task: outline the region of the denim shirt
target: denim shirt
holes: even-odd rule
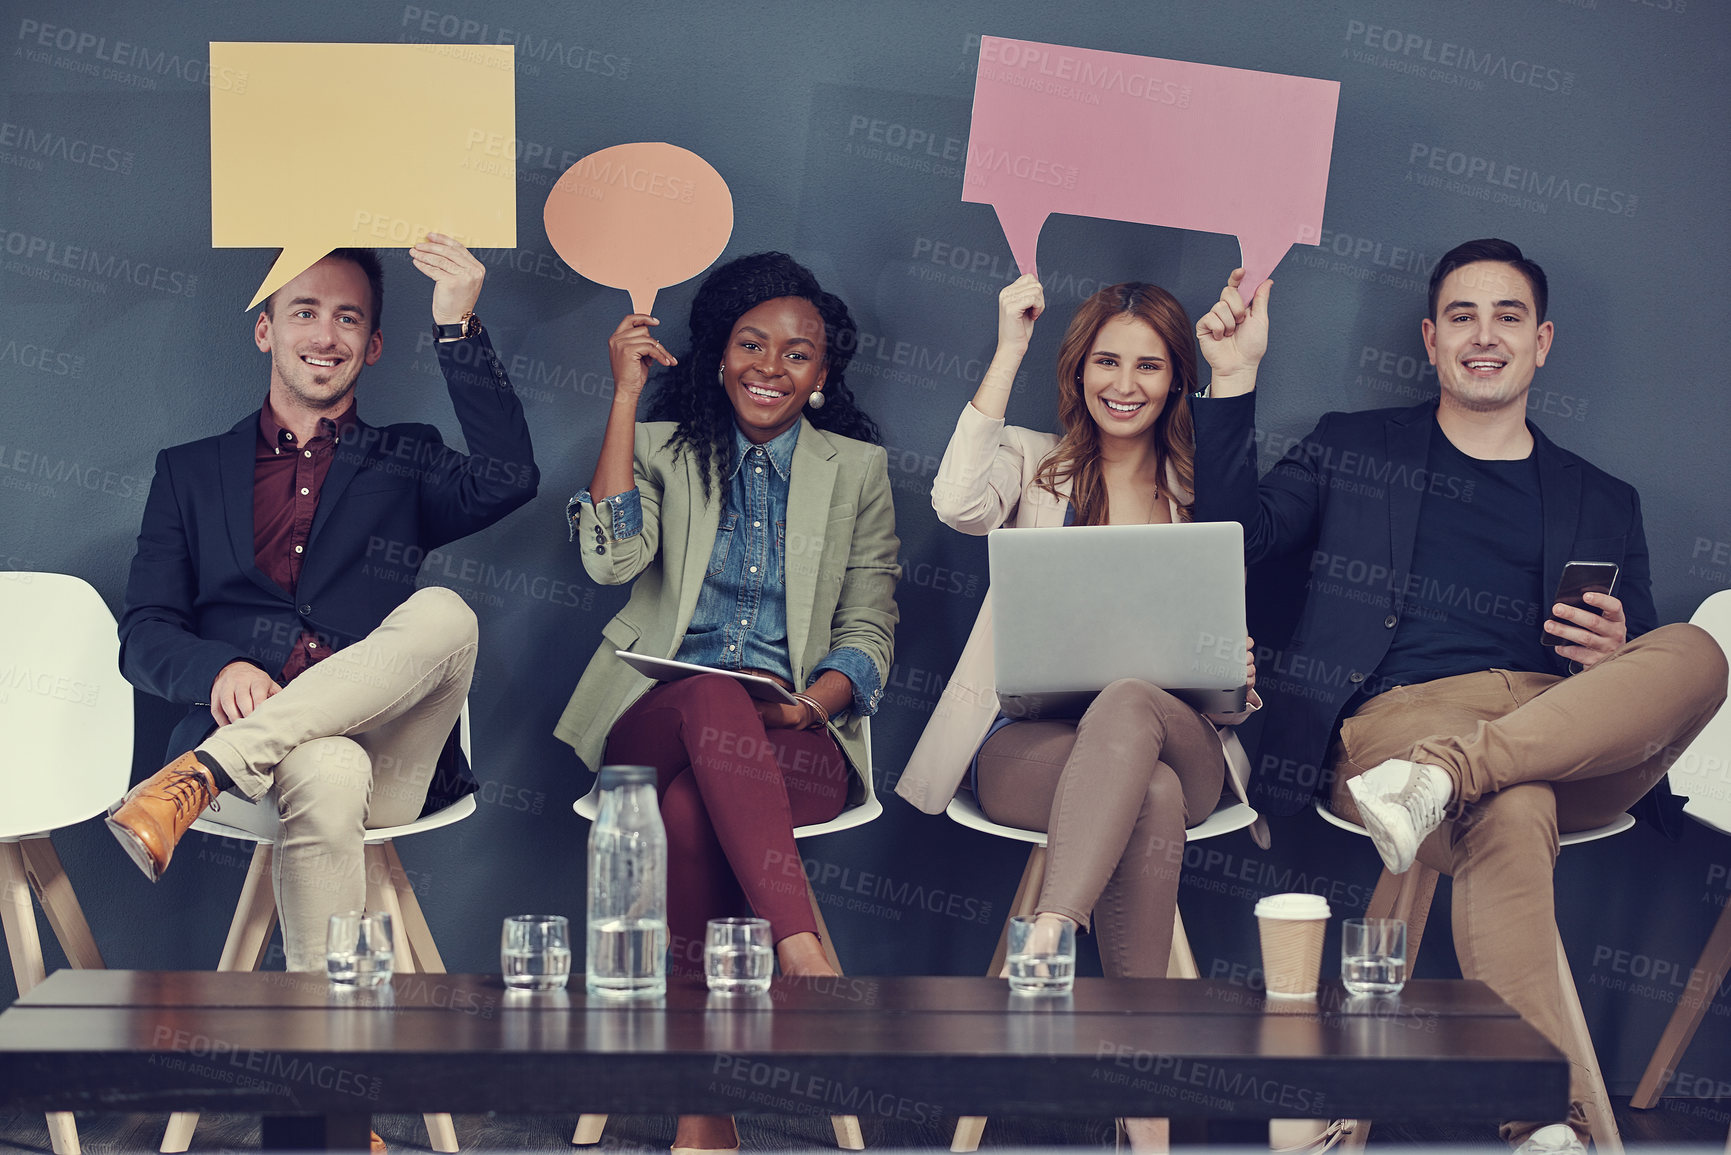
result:
[[[732,470],[725,476],[726,498],[696,609],[675,656],[680,661],[731,670],[754,669],[772,672],[792,682],[793,676],[788,646],[784,572],[787,511],[793,455],[801,427],[799,423],[763,446],[753,444],[736,427]],[[875,663],[863,650],[846,646],[833,649],[812,671],[812,679],[828,668],[846,675],[853,689],[852,711],[861,716],[874,714],[881,683]],[[616,539],[637,535],[642,529],[641,499],[635,488],[610,498]],[[587,489],[572,500],[572,507],[592,500]]]

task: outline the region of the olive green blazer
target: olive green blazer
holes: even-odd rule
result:
[[[693,455],[672,453],[667,444],[676,429],[672,422],[645,422],[637,425],[633,467],[644,518],[641,534],[616,540],[610,502],[577,504],[572,523],[586,572],[601,585],[634,584],[629,602],[601,629],[603,640],[580,679],[554,731],[593,771],[599,768],[609,730],[630,705],[655,684],[617,659],[615,649],[673,658],[695,612],[725,500],[724,487],[707,496]],[[845,645],[863,650],[877,665],[881,686],[888,682],[898,612],[893,593],[901,571],[885,449],[818,429],[803,419],[792,462],[785,539],[784,577],[790,661],[796,686],[806,686],[816,665],[835,648]],[[832,721],[831,728],[853,768],[867,765],[860,719],[851,713]]]

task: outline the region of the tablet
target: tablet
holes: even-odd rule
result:
[[[670,659],[664,659],[617,649],[615,654],[628,665],[645,676],[658,681],[674,681],[700,674],[719,674],[741,682],[753,699],[789,704],[797,704],[791,693],[769,678],[754,674],[716,668]]]

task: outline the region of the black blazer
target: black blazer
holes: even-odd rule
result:
[[[1410,569],[1437,403],[1408,408],[1325,414],[1313,432],[1295,444],[1276,446],[1284,455],[1258,483],[1254,396],[1193,400],[1196,440],[1196,521],[1233,520],[1244,525],[1247,564],[1308,549],[1311,582],[1289,643],[1257,672],[1257,689],[1265,701],[1263,728],[1252,752],[1252,804],[1268,814],[1291,815],[1327,788],[1328,756],[1338,718],[1361,684],[1383,661],[1403,610],[1400,580]],[[1568,560],[1613,561],[1621,566],[1617,587],[1632,638],[1657,626],[1639,499],[1633,488],[1556,445],[1529,422],[1539,467],[1544,526],[1543,563],[1547,595]],[[1566,676],[1569,664],[1551,652],[1545,672]],[[1348,581],[1330,580],[1340,567],[1348,567]]]
[[[413,592],[420,563],[428,551],[484,528],[533,498],[539,483],[527,423],[502,365],[484,334],[468,341],[438,344],[439,362],[470,454],[446,447],[434,426],[408,423],[377,427],[360,422],[343,436],[323,485],[294,599],[254,565],[253,480],[259,413],[255,410],[226,433],[166,449],[158,455],[119,624],[121,673],[139,688],[190,708],[169,739],[170,758],[194,748],[215,726],[207,705],[217,672],[234,660],[249,660],[277,678],[297,637],[309,629],[334,651],[365,636]],[[427,813],[476,788],[452,737],[429,792]]]

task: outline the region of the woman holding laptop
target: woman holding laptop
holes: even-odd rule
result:
[[[609,763],[653,765],[669,846],[669,926],[672,970],[700,974],[706,920],[750,913],[769,920],[784,975],[833,975],[818,937],[792,828],[836,817],[859,787],[853,768],[866,765],[861,719],[875,711],[892,659],[898,548],[885,452],[844,381],[858,333],[846,306],[784,253],[763,253],[735,260],[709,274],[692,301],[688,346],[676,359],[655,336],[656,318],[626,315],[608,341],[616,390],[591,485],[570,502],[568,517],[588,574],[602,584],[634,583],[629,602],[610,622],[555,731],[592,770]],[[796,694],[793,704],[754,701],[740,682],[722,672],[657,683],[621,662],[616,649],[768,677]],[[729,1119],[682,1118],[676,1147],[724,1148],[738,1145]],[[638,419],[640,399],[653,364],[664,367],[646,422]]]
[[[988,600],[896,790],[927,813],[941,812],[969,776],[980,808],[996,823],[1048,832],[1049,858],[1037,905],[1036,935],[1056,940],[1063,921],[1097,931],[1104,971],[1108,977],[1159,977],[1167,973],[1186,827],[1203,821],[1215,808],[1227,775],[1242,798],[1245,757],[1227,728],[1244,715],[1205,716],[1148,682],[1124,678],[1103,689],[1079,720],[1013,721],[1000,715],[993,684],[992,625]],[[1045,299],[1038,278],[1027,274],[1001,291],[997,351],[971,403],[964,408],[934,480],[932,501],[940,520],[965,533],[983,535],[999,527],[1154,524],[1189,520],[1194,452],[1188,397],[1197,387],[1197,331],[1176,299],[1154,284],[1128,283],[1105,288],[1079,306],[1057,354],[1060,436],[1004,424],[1007,400]],[[1204,322],[1201,346],[1216,375],[1253,372],[1266,347],[1266,287],[1246,311],[1238,292],[1239,269]],[[1101,578],[1052,596],[1112,599],[1112,581]],[[1125,615],[1158,612],[1143,604],[1128,604]]]

